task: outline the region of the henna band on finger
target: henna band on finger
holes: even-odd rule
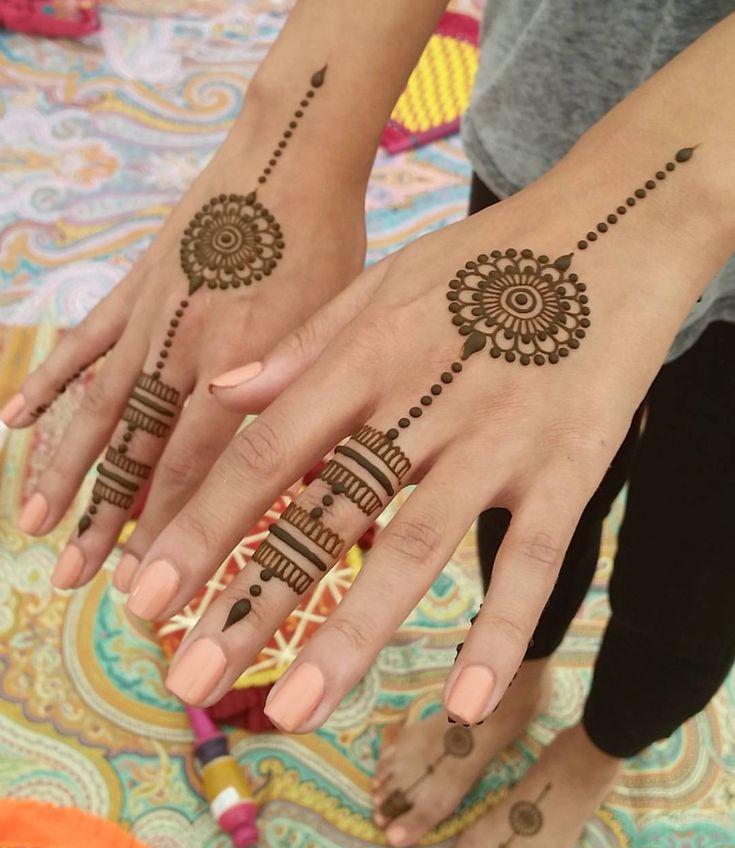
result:
[[[140,374],[122,417],[128,425],[120,443],[113,448],[119,453],[126,453],[135,432],[139,430],[156,438],[167,438],[180,410],[180,392],[162,380],[178,329],[190,304],[189,298],[205,285],[210,289],[228,290],[248,286],[272,274],[283,255],[285,244],[280,224],[258,197],[258,187],[247,194],[223,193],[212,197],[193,217],[183,233],[180,245],[180,264],[188,283],[188,297],[181,300],[170,319],[165,338],[160,345],[154,372]],[[89,529],[99,504],[103,501],[126,511],[130,509],[140,485],[117,479],[104,462],[98,468],[99,477],[94,486],[92,502],[78,524],[79,537]],[[326,66],[311,75],[309,86],[257,180],[259,188],[264,186],[283,155],[293,134],[326,78]],[[141,468],[151,468],[141,463]]]

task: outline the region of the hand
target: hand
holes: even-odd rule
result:
[[[223,695],[316,578],[350,545],[398,490],[410,483],[419,485],[378,540],[352,589],[271,693],[267,714],[286,731],[309,731],[320,725],[357,681],[434,580],[479,512],[493,505],[509,508],[513,518],[495,564],[489,593],[447,683],[445,702],[451,715],[464,723],[481,721],[497,705],[517,669],[554,582],[579,516],[601,479],[688,309],[728,252],[718,229],[683,200],[696,194],[696,168],[685,151],[668,171],[666,150],[632,169],[623,155],[610,167],[610,185],[592,195],[583,188],[600,180],[598,162],[579,152],[528,190],[461,223],[424,238],[363,275],[300,332],[302,363],[276,350],[258,377],[217,393],[226,403],[247,410],[292,381],[258,419],[235,437],[198,492],[151,547],[130,598],[156,598],[156,614],[164,617],[185,605],[235,543],[241,528],[253,522],[279,492],[346,436],[352,437],[273,529],[249,566],[210,607],[180,648],[166,683],[186,702],[210,705]],[[654,183],[626,203],[623,179]]]
[[[208,390],[209,382],[226,368],[258,360],[353,278],[365,262],[364,183],[341,177],[339,162],[329,161],[328,176],[317,168],[319,135],[306,127],[320,122],[320,95],[325,75],[306,75],[287,108],[258,109],[256,93],[248,98],[255,106],[244,112],[219,152],[174,210],[151,247],[123,280],[28,378],[3,413],[12,427],[29,426],[78,371],[109,351],[50,465],[44,472],[20,519],[20,528],[35,535],[49,533],[70,506],[91,464],[109,442],[98,472],[92,499],[54,573],[53,582],[60,588],[80,587],[97,572],[156,470],[145,508],[116,576],[116,585],[125,591],[148,544],[182,506],[240,425],[242,416],[219,407]]]

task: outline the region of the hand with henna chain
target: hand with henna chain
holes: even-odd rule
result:
[[[242,360],[252,361],[246,373],[258,373],[258,361],[286,337],[295,354],[308,340],[295,330],[341,290],[363,268],[365,253],[364,198],[370,170],[384,123],[445,3],[430,0],[419,15],[405,7],[386,10],[349,7],[335,0],[300,0],[248,90],[245,106],[219,151],[172,213],[152,245],[124,279],[23,383],[19,393],[0,410],[0,419],[10,427],[30,426],[86,367],[107,353],[54,457],[22,511],[18,526],[35,536],[50,532],[73,503],[90,465],[97,468],[91,496],[51,578],[58,588],[80,587],[95,575],[116,543],[120,531],[150,485],[145,508],[114,575],[116,587],[128,592],[147,546],[187,500],[241,424],[242,412],[226,410],[212,398],[210,383],[220,374],[219,386],[244,378]],[[375,88],[367,71],[375,66],[384,36],[400,28],[408,39],[384,70],[384,85]],[[141,615],[156,615],[156,597],[137,593],[130,607]],[[279,389],[270,384],[247,412],[257,412]],[[359,127],[355,127],[353,103],[362,103]],[[174,573],[159,573],[162,587],[171,585]],[[365,29],[374,32],[374,40],[362,37]]]
[[[731,229],[720,222],[723,205],[715,175],[722,144],[702,137],[680,138],[665,126],[657,144],[630,139],[614,112],[603,132],[597,126],[556,168],[523,192],[460,223],[419,240],[359,278],[339,298],[330,332],[307,330],[313,346],[301,350],[303,372],[227,449],[203,485],[152,547],[143,565],[139,591],[149,591],[147,576],[168,568],[177,578],[160,597],[164,617],[188,602],[237,538],[238,529],[260,515],[280,488],[334,449],[321,477],[309,485],[259,548],[254,561],[213,604],[179,648],[167,685],[186,702],[207,705],[220,698],[306,591],[403,487],[418,485],[377,542],[350,592],[272,691],[266,709],[273,722],[288,731],[307,732],[323,724],[432,583],[477,515],[490,506],[506,507],[513,514],[483,607],[448,679],[444,700],[451,717],[466,724],[480,722],[496,708],[519,667],[581,512],[600,481],[685,315],[731,250]],[[261,374],[215,392],[228,408],[247,409],[263,380],[275,380],[294,359],[278,349],[265,360]]]

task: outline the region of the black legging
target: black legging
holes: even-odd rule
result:
[[[569,547],[557,583],[535,631],[527,659],[549,657],[560,644],[593,579],[599,555],[603,521],[624,484],[628,482],[627,504],[608,592],[612,613],[601,645],[582,721],[592,741],[602,750],[621,759],[635,755],[655,741],[665,737],[706,706],[724,680],[735,658],[735,349],[735,325],[718,321],[684,354],[661,369],[609,469],[583,513]],[[479,517],[478,544],[485,590],[490,583],[494,559],[511,517],[506,509],[489,509]],[[498,200],[475,176],[470,201],[470,214]]]

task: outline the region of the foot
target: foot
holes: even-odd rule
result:
[[[526,728],[547,705],[550,695],[550,672],[548,660],[524,662],[513,685],[493,715],[482,724],[468,730],[472,740],[471,750],[465,755],[445,755],[429,775],[426,770],[444,754],[448,730],[455,728],[461,736],[462,726],[449,724],[443,711],[418,724],[405,727],[394,742],[384,746],[376,771],[374,794],[375,822],[385,829],[391,846],[413,845],[442,820],[454,812],[463,798],[482,774],[492,758],[522,735]],[[406,795],[412,808],[398,816],[396,802]]]
[[[592,817],[616,782],[622,767],[622,761],[608,756],[594,746],[580,724],[560,734],[518,784],[510,790],[503,800],[465,832],[456,848],[542,848],[547,845],[556,848],[575,848],[588,819]]]

